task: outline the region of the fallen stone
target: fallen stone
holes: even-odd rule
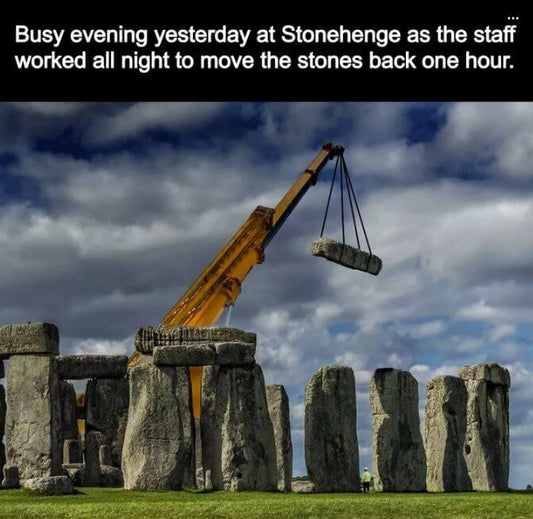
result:
[[[102,465],[101,468],[100,486],[103,487],[122,488],[124,485],[123,478],[121,470],[115,467],[106,465]]]
[[[93,379],[88,382],[85,401],[86,407],[86,431],[97,431],[105,435],[100,444],[110,445],[113,465],[117,467],[121,467],[121,458],[127,419],[129,400],[129,387],[127,378],[112,378],[108,379]]]
[[[303,494],[316,493],[317,491],[316,486],[311,481],[305,480],[296,480],[292,482],[291,489],[293,493]]]
[[[385,368],[374,371],[370,385],[370,403],[372,418],[372,463],[374,471],[374,489],[379,492],[424,492],[426,487],[426,457],[420,428],[418,384],[415,378],[408,372],[395,369]]]
[[[507,386],[491,383],[485,380],[465,380],[468,397],[466,412],[466,437],[464,447],[466,463],[474,491],[504,491],[508,490],[509,464],[509,398]]]
[[[65,381],[59,381],[60,399],[61,442],[64,448],[65,440],[78,440],[79,436],[77,420],[77,402],[76,393],[73,385]],[[65,463],[64,458],[62,463]]]
[[[256,344],[256,334],[233,328],[221,327],[188,327],[179,326],[168,329],[148,327],[140,328],[137,332],[134,340],[137,351],[145,354],[149,354],[153,353],[154,348],[160,346],[173,346],[198,342],[202,343],[237,342]]]
[[[154,348],[153,357],[153,364],[160,366],[196,366],[211,365],[216,363],[216,354],[214,344],[198,344],[195,345],[159,346]]]
[[[263,375],[260,366],[255,364],[241,367],[219,366],[209,366],[204,369],[202,384],[202,401],[201,428],[203,463],[206,474],[210,473],[213,489],[218,490],[238,491],[242,490],[275,491],[277,487],[277,473],[274,434],[268,411]]]
[[[111,467],[113,466],[113,462],[111,454],[111,449],[109,445],[100,445],[99,450],[99,461],[101,466],[107,466]]]
[[[382,268],[382,260],[377,256],[345,244],[340,243],[334,240],[326,238],[320,238],[312,242],[312,254],[349,268],[363,271],[374,275],[378,275]]]
[[[26,324],[22,324],[4,325],[0,326],[0,358],[8,358],[12,355],[25,355],[49,353],[55,355],[59,354],[59,332],[55,325],[47,323],[30,323]]]
[[[58,374],[61,379],[77,380],[95,378],[121,378],[125,376],[127,372],[128,357],[121,355],[67,355],[67,356],[57,356],[58,370]]]
[[[7,380],[7,404],[5,437],[7,465],[19,467],[21,481],[60,474],[62,455],[60,397],[59,381],[55,368],[54,357],[42,355],[17,355],[10,358]]]
[[[466,414],[467,392],[464,381],[456,377],[448,376],[437,376],[427,384],[427,393],[425,411],[424,431],[427,462],[427,474],[426,483],[428,492],[449,492],[472,491],[472,483],[468,473],[465,457],[464,446],[466,431]]]
[[[278,482],[278,490],[282,492],[290,492],[291,490],[293,456],[292,449],[290,422],[289,400],[283,385],[269,385],[265,387],[269,414],[273,427],[276,451]]]
[[[313,375],[307,384],[305,392],[305,457],[309,478],[315,485],[318,492],[353,492],[359,490],[359,463],[356,421],[356,406],[355,381],[352,369],[348,367],[323,367]]]
[[[122,471],[124,479],[124,488],[132,490],[177,490],[184,486],[194,486],[195,474],[194,433],[194,421],[192,413],[192,399],[189,372],[187,368],[161,367],[149,364],[141,364],[130,369],[130,398],[127,424],[122,455]]]
[[[51,476],[38,478],[34,478],[25,480],[23,486],[28,489],[47,495],[57,495],[74,494],[74,489],[71,480],[68,476],[64,475],[59,476]]]
[[[78,440],[66,439],[63,446],[63,465],[66,465],[82,463],[82,455],[80,442]]]
[[[19,488],[20,482],[19,470],[17,466],[4,465],[3,470],[3,474],[2,487],[8,489],[12,489]]]
[[[510,374],[507,369],[495,363],[484,363],[482,364],[465,366],[459,370],[458,377],[467,380],[484,380],[492,384],[496,384],[501,385],[508,389],[510,388],[511,384]]]
[[[81,487],[85,486],[85,464],[81,463],[73,463],[69,464],[64,464],[61,466],[71,480],[73,486],[77,487]]]
[[[92,487],[96,487],[100,485],[101,466],[100,463],[99,453],[101,445],[105,444],[106,438],[104,434],[99,431],[91,430],[85,434],[85,469],[84,486]]]
[[[3,385],[0,385],[0,438],[4,436],[5,432],[5,419],[7,406],[6,403],[5,393],[5,389]]]

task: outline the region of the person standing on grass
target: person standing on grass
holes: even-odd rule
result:
[[[363,485],[363,493],[368,493],[370,489],[371,475],[369,472],[367,467],[364,467],[363,473],[362,473],[361,477],[361,481]]]

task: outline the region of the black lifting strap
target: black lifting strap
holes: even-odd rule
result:
[[[355,192],[351,178],[345,161],[344,154],[338,156],[336,162],[332,178],[326,207],[323,219],[320,236],[322,238],[324,234],[325,227],[328,216],[332,194],[336,179],[338,170],[340,170],[340,180],[341,210],[342,238],[343,248],[341,251],[341,258],[344,247],[346,238],[345,225],[344,198],[345,185],[348,198],[357,244],[357,248],[361,250],[361,245],[357,223],[357,219],[359,219],[369,253],[367,268],[372,256],[372,252],[368,237]]]

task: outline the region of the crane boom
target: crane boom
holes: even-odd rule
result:
[[[222,248],[196,280],[172,307],[158,325],[166,329],[177,325],[188,326],[211,326],[215,324],[226,306],[234,304],[241,292],[241,284],[254,266],[263,262],[265,249],[309,188],[316,183],[318,175],[328,161],[344,152],[344,147],[329,143],[324,145],[315,158],[288,191],[274,209],[258,206],[240,228]],[[194,413],[195,417],[200,417],[200,402],[202,367],[190,367]],[[138,355],[134,354],[130,360],[130,365],[135,365]]]

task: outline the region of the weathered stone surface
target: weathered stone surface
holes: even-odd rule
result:
[[[508,489],[509,465],[509,397],[507,387],[499,384],[493,384],[485,380],[474,380],[465,380],[468,395],[466,436],[464,448],[466,462],[473,489],[477,491],[503,491]]]
[[[312,254],[342,265],[348,268],[364,271],[374,275],[378,275],[382,268],[382,260],[376,255],[371,255],[367,252],[336,241],[328,238],[320,238],[312,242]]]
[[[77,404],[76,393],[73,385],[65,381],[59,381],[60,397],[60,410],[61,432],[61,445],[65,446],[65,440],[76,440],[79,438],[77,421]],[[63,463],[67,463],[66,462],[63,458]]]
[[[162,346],[172,346],[190,343],[201,342],[207,343],[226,342],[239,342],[256,344],[256,334],[233,328],[221,327],[188,327],[178,326],[169,329],[148,327],[140,328],[137,332],[134,340],[137,351],[147,354],[152,353],[155,347]]]
[[[47,495],[55,495],[74,494],[74,489],[71,480],[68,476],[61,475],[59,476],[49,476],[45,477],[28,479],[24,481],[24,487],[31,490]]]
[[[154,348],[153,357],[153,363],[157,365],[168,366],[196,366],[219,365],[229,365],[238,366],[254,363],[255,345],[251,343],[229,342],[222,343],[194,343],[172,346],[158,346]]]
[[[142,364],[130,369],[130,399],[127,424],[122,456],[122,470],[125,489],[150,490],[166,490],[179,489],[183,486],[193,486],[195,478],[194,447],[194,421],[192,413],[192,398],[188,368],[160,367],[149,364]]]
[[[62,468],[64,469],[68,476],[71,480],[73,485],[76,487],[81,487],[85,486],[85,464],[81,463],[73,463],[69,464],[63,464]]]
[[[4,465],[3,470],[3,474],[2,487],[7,489],[11,489],[18,488],[20,484],[20,476],[18,466]]]
[[[121,378],[125,376],[127,372],[128,357],[121,355],[67,355],[67,356],[57,356],[58,370],[58,374],[61,379],[77,380],[95,378]]]
[[[445,492],[472,491],[472,483],[468,474],[464,450],[464,444],[466,433],[466,413],[467,393],[464,381],[456,377],[448,376],[437,376],[427,384],[427,393],[425,411],[424,431],[427,462],[427,492]]]
[[[100,466],[108,466],[112,467],[113,463],[111,453],[111,449],[109,445],[101,445],[99,448],[99,458]]]
[[[417,380],[408,372],[395,369],[385,368],[374,371],[370,385],[370,404],[372,416],[372,461],[374,472],[374,488],[380,492],[423,492],[426,486],[426,459],[421,432],[418,408],[419,398]]]
[[[315,484],[318,492],[351,492],[359,490],[359,463],[356,421],[356,408],[355,381],[352,369],[348,367],[323,367],[313,375],[307,384],[305,392],[305,457],[309,478]]]
[[[100,443],[111,446],[113,466],[121,467],[122,450],[127,419],[129,400],[129,387],[127,378],[111,378],[109,379],[93,379],[88,382],[86,393],[86,431],[98,431],[104,434],[105,439]]]
[[[231,342],[223,342],[215,344],[216,352],[216,363],[220,365],[233,366],[238,366],[250,364],[255,362],[255,353],[256,345],[253,343]]]
[[[6,408],[5,389],[3,385],[0,385],[0,438],[4,437],[5,431],[5,422]]]
[[[263,375],[260,366],[254,365],[238,367],[220,366],[211,366],[204,368],[202,387],[202,405],[201,426],[203,463],[207,481],[208,471],[214,490],[252,490],[273,491],[277,489],[276,455],[273,429],[268,412]]]
[[[123,478],[121,470],[115,467],[110,466],[106,465],[102,465],[101,468],[100,487],[113,487],[120,488],[124,486]]]
[[[312,493],[316,493],[317,491],[316,486],[311,481],[305,480],[297,480],[292,482],[292,485],[291,489],[293,493],[305,494]]]
[[[54,356],[18,355],[10,358],[7,380],[7,398],[6,431],[5,435],[7,464],[19,468],[21,481],[28,479],[60,474],[62,454],[61,431],[60,396],[59,381],[55,369]]]
[[[278,490],[284,492],[290,492],[291,490],[293,456],[290,425],[290,420],[289,399],[283,385],[269,385],[265,387],[269,414],[273,427],[276,450],[277,469],[278,479]]]
[[[215,344],[194,344],[192,345],[160,346],[154,348],[153,357],[153,364],[160,366],[195,366],[212,365],[216,363]]]
[[[106,438],[104,434],[99,431],[92,430],[87,432],[85,438],[85,471],[84,486],[95,487],[100,485],[100,479],[101,469],[99,457],[100,446],[106,443]]]
[[[484,380],[492,384],[496,384],[501,385],[508,389],[510,388],[511,384],[510,374],[507,369],[495,363],[481,363],[483,364],[465,366],[460,369],[458,376],[463,379],[468,380]]]
[[[55,325],[47,323],[29,323],[27,324],[22,324],[4,325],[0,326],[0,358],[7,358],[11,356],[20,354],[25,355],[48,353],[56,355],[59,353],[59,332]]]
[[[82,463],[82,455],[80,441],[71,439],[65,439],[63,447],[63,465],[66,465]]]

